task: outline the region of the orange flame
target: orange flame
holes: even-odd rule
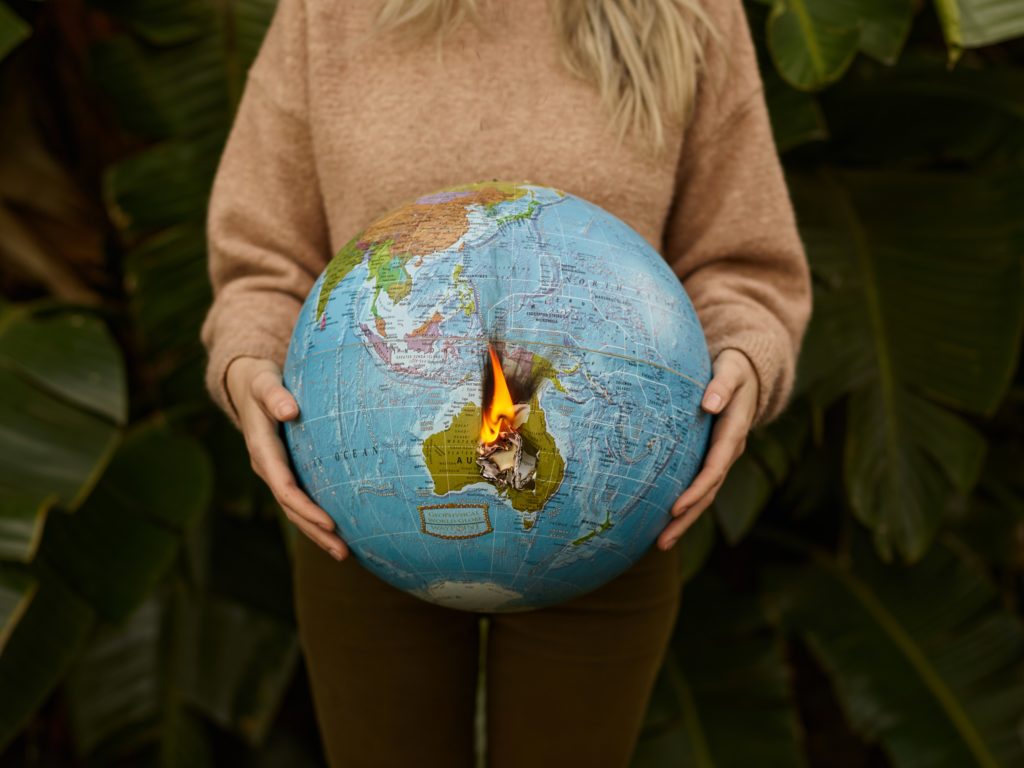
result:
[[[490,404],[484,408],[480,437],[481,441],[488,444],[494,442],[498,437],[503,428],[507,431],[511,429],[515,415],[514,405],[498,358],[493,348],[489,344],[489,352],[493,371],[494,383],[494,392]]]

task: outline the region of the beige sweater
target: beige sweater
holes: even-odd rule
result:
[[[200,333],[209,355],[206,383],[213,399],[239,425],[225,388],[225,372],[231,360],[244,355],[267,357],[283,365],[293,324],[311,286],[332,255],[376,217],[417,196],[451,185],[495,178],[550,185],[592,201],[627,222],[660,251],[682,281],[701,320],[712,356],[729,347],[747,354],[760,380],[755,426],[771,420],[781,412],[792,390],[796,360],[811,308],[809,270],[772,135],[754,50],[741,0],[702,0],[724,37],[728,58],[714,45],[700,80],[695,114],[688,126],[669,126],[670,154],[656,163],[627,143],[618,148],[595,89],[563,69],[545,0],[493,0],[483,8],[484,32],[467,22],[447,41],[440,61],[431,47],[419,50],[366,38],[375,0],[282,0],[251,69],[211,193],[208,221],[209,267],[215,297]]]

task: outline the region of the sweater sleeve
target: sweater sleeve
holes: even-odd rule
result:
[[[774,139],[753,43],[741,0],[715,0],[714,20],[722,35],[722,46],[711,44],[699,85],[693,117],[685,133],[677,170],[675,195],[665,230],[665,257],[683,283],[701,321],[713,360],[722,349],[734,348],[747,355],[758,377],[759,391],[754,426],[765,424],[779,415],[787,403],[794,384],[797,357],[811,312],[810,272]]]
[[[213,183],[207,217],[208,270],[214,297],[199,333],[208,355],[205,384],[214,402],[240,427],[238,414],[227,393],[225,377],[228,365],[241,355],[268,358],[283,366],[294,323],[308,292],[327,261],[329,242],[307,120],[305,89],[305,17],[301,0],[281,0],[250,70]]]

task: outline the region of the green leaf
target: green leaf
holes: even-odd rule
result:
[[[791,85],[802,90],[816,90],[838,80],[850,65],[859,50],[885,63],[895,63],[909,32],[913,15],[913,3],[909,0],[775,0],[769,16],[767,33],[769,48],[778,71]]]
[[[814,549],[806,566],[778,568],[769,574],[769,592],[784,623],[803,638],[829,675],[851,725],[865,738],[880,743],[896,768],[925,765],[943,768],[1012,766],[1024,763],[1024,741],[1020,738],[1024,709],[1024,631],[1018,618],[1006,612],[992,586],[970,561],[945,545],[937,545],[916,566],[885,566],[859,538],[850,564],[838,562],[828,554]]]
[[[182,669],[180,683],[188,700],[221,726],[238,731],[252,743],[260,743],[276,712],[286,688],[293,676],[299,656],[298,640],[292,627],[277,620],[251,611],[239,604],[208,596],[202,601],[186,626],[186,643],[192,655]]]
[[[834,140],[829,147],[840,164],[895,168],[941,168],[960,167],[965,169],[1004,168],[1013,161],[1006,157],[1024,134],[1024,103],[1019,96],[1024,90],[1024,71],[1010,67],[960,68],[945,72],[941,57],[930,51],[908,51],[895,68],[884,68],[869,62],[860,62],[828,95],[826,113]]]
[[[42,548],[43,555],[106,620],[114,622],[124,619],[142,602],[174,560],[182,539],[182,530],[202,513],[209,502],[212,480],[211,471],[203,449],[194,439],[179,435],[162,426],[146,426],[127,437],[99,485],[76,515],[51,518]]]
[[[0,569],[0,654],[2,654],[5,646],[35,595],[38,585],[36,579],[26,572],[7,567]]]
[[[113,498],[113,505],[133,509],[174,532],[182,532],[199,518],[209,504],[212,492],[213,472],[207,454],[200,441],[159,422],[139,426],[125,440],[103,481],[102,489]]]
[[[60,311],[55,313],[33,312],[28,306],[4,312],[0,321],[0,363],[18,370],[29,379],[51,393],[119,424],[124,424],[127,416],[127,397],[124,366],[121,354],[103,321],[84,312]]]
[[[791,466],[801,458],[808,431],[808,420],[803,409],[791,407],[775,422],[749,433],[746,450],[732,466],[712,505],[715,517],[728,542],[734,545],[747,534],[775,489],[789,474]]]
[[[774,139],[779,152],[783,153],[809,142],[826,140],[830,135],[823,115],[815,97],[811,94],[799,91],[788,85],[773,69],[762,70],[766,98],[771,119]]]
[[[683,582],[690,581],[703,567],[711,553],[715,540],[715,528],[710,515],[705,512],[697,519],[683,535],[678,542],[680,571]]]
[[[814,174],[792,174],[790,184],[816,281],[815,310],[800,358],[800,377],[820,407],[850,394],[843,470],[855,516],[874,529],[877,548],[885,558],[895,549],[908,558],[920,557],[933,537],[950,490],[967,491],[977,479],[984,451],[983,439],[951,408],[982,414],[990,412],[1003,397],[1014,369],[1024,323],[1021,262],[1014,249],[1019,221],[1009,212],[1019,193],[997,179],[960,174],[843,172],[822,170]]]
[[[72,509],[79,505],[101,475],[119,440],[119,433],[115,424],[48,394],[19,374],[0,366],[0,488],[11,493],[37,495],[56,493],[61,504]]]
[[[118,348],[101,320],[82,311],[27,305],[5,305],[0,316],[0,457],[0,554],[21,559],[30,558],[47,510],[54,500],[73,510],[86,496],[102,472],[120,437],[115,425],[125,422],[127,405],[124,365]]]
[[[101,625],[69,676],[66,689],[76,748],[81,758],[88,758],[87,764],[201,768],[214,765],[205,725],[182,698],[179,670],[191,651],[185,646],[182,628],[182,616],[197,611],[200,599],[190,593],[183,582],[175,581],[165,590],[151,596],[122,625]]]
[[[38,489],[34,492],[0,491],[0,559],[30,563],[34,557],[41,539],[48,513],[57,500],[57,495]]]
[[[959,510],[953,510],[953,531],[958,538],[964,541],[990,565],[1010,572],[1021,569],[1021,535],[1024,531],[1024,480],[1019,469],[1024,465],[1024,446],[1011,433],[1007,438],[993,442],[987,454],[987,461],[975,492],[966,504]]]
[[[161,142],[110,167],[104,180],[108,207],[130,249],[126,269],[132,312],[140,330],[144,358],[165,399],[175,403],[197,401],[210,404],[201,380],[206,357],[199,340],[198,327],[210,299],[205,248],[205,218],[209,191],[250,63],[255,56],[275,7],[274,0],[240,0],[211,13],[209,4],[195,0],[177,4],[163,0],[102,0],[102,4],[139,34],[135,37],[124,36],[95,47],[91,60],[93,76],[112,99],[123,120],[134,131]],[[164,290],[170,280],[177,290]]]
[[[93,635],[88,646],[77,660],[66,681],[69,708],[76,750],[82,758],[88,755],[106,740],[125,731],[157,720],[163,696],[160,659],[161,613],[160,601],[154,597],[145,602],[120,626],[101,625]]]
[[[632,764],[634,768],[653,768],[657,766],[706,766],[746,768],[753,765],[775,768],[804,765],[781,638],[767,622],[754,597],[728,589],[717,578],[704,574],[684,589],[680,616],[669,653],[650,704],[645,728]]]
[[[744,536],[756,520],[759,513],[772,492],[773,484],[763,469],[749,453],[744,453],[732,466],[713,503],[715,516],[728,542],[733,545]]]
[[[4,2],[0,2],[0,61],[31,34],[31,28],[15,13]]]
[[[0,656],[0,736],[1,753],[61,680],[85,643],[94,622],[94,615],[90,607],[46,568],[36,567],[39,588]]]
[[[963,49],[984,46],[1010,39],[1024,34],[1024,6],[1017,0],[934,0],[949,51],[950,63],[955,62],[960,56]]]

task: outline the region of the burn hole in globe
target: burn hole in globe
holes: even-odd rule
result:
[[[513,366],[506,376],[504,354],[499,354],[498,347],[504,348],[503,343],[490,341],[483,356],[482,375],[481,426],[477,448],[477,464],[484,479],[499,488],[509,487],[518,490],[534,489],[537,470],[537,450],[519,430],[529,417],[531,400],[539,384],[535,376],[523,376],[519,366]]]

